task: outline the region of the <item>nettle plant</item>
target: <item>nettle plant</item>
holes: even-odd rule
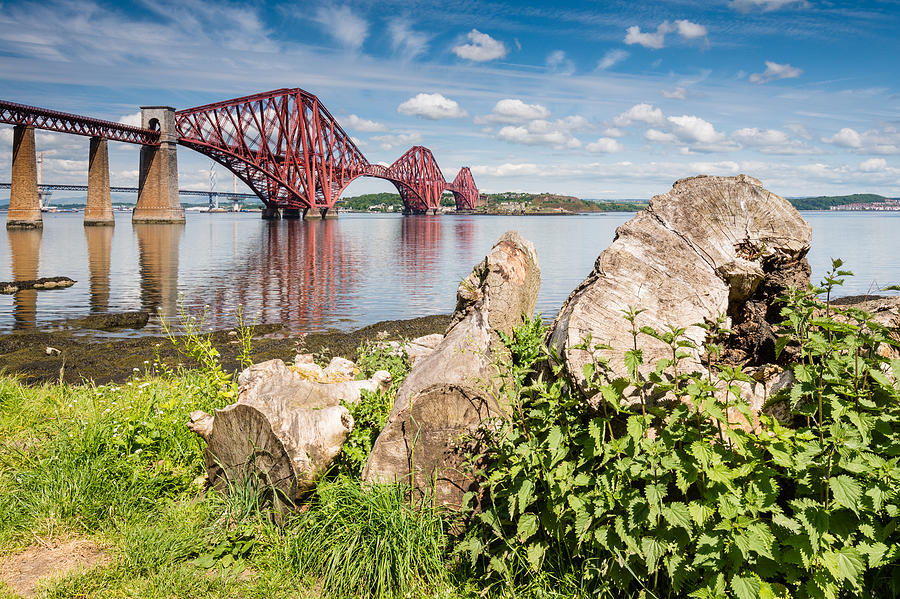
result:
[[[481,512],[472,514],[472,527],[456,549],[468,564],[499,588],[533,584],[538,580],[570,581],[571,590],[608,596],[769,598],[891,597],[900,594],[900,386],[900,360],[890,357],[898,346],[890,331],[862,310],[830,305],[831,292],[848,274],[837,260],[821,287],[790,290],[784,298],[777,348],[797,382],[770,401],[788,403],[792,415],[789,423],[761,414],[759,435],[729,424],[725,402],[753,420],[736,382],[749,379],[740,368],[716,363],[720,329],[714,325],[708,337],[704,373],[678,371],[687,345],[683,330],[656,331],[634,328],[635,346],[625,354],[629,377],[610,380],[606,365],[598,359],[584,370],[601,404],[591,408],[558,366],[548,373],[542,365],[561,363],[540,344],[545,333],[538,319],[527,323],[504,340],[511,354],[505,390],[513,404],[512,418],[500,426],[480,458]],[[647,377],[641,376],[641,335],[652,335],[672,347],[672,356]],[[647,398],[667,391],[680,399],[665,405],[626,405],[624,389],[637,387]],[[634,323],[635,310],[624,315]]]

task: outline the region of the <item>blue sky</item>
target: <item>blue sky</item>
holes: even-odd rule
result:
[[[676,0],[669,2],[479,2],[464,0],[408,2],[215,2],[203,0],[154,0],[108,3],[90,0],[28,2],[0,0],[0,98],[114,120],[133,121],[140,105],[165,104],[184,108],[280,87],[300,87],[319,96],[372,162],[392,162],[414,143],[431,148],[449,181],[463,164],[470,166],[482,191],[562,192],[588,198],[644,198],[667,191],[675,179],[696,174],[751,174],[781,196],[869,192],[900,196],[900,1],[844,2],[769,0]],[[88,138],[39,132],[37,149],[45,151],[44,180],[61,183],[86,181]],[[135,146],[110,144],[112,183],[136,186],[138,154]],[[182,187],[208,188],[210,160],[182,147],[178,156]],[[0,125],[0,179],[8,181],[12,131]],[[346,194],[394,190],[386,181],[363,179],[352,184]],[[216,189],[230,190],[232,177],[216,167]]]

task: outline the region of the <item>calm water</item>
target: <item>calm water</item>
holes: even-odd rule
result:
[[[65,290],[25,291],[14,296],[0,295],[0,331],[45,325],[54,321],[94,313],[142,309],[174,315],[181,301],[190,311],[208,310],[208,322],[215,327],[233,327],[238,306],[261,323],[283,323],[295,332],[358,328],[378,321],[452,312],[456,287],[505,230],[516,229],[537,247],[543,280],[537,311],[551,317],[574,287],[591,271],[596,256],[613,240],[615,228],[633,216],[625,213],[573,216],[419,216],[344,214],[337,220],[263,222],[257,214],[188,214],[186,225],[131,225],[129,213],[118,213],[116,227],[82,227],[82,214],[44,214],[44,231],[2,231],[7,243],[0,242],[0,281],[67,275],[78,283]],[[833,257],[841,257],[857,276],[847,282],[841,295],[861,293],[900,282],[900,213],[853,213],[807,212],[803,215],[813,226],[813,248],[809,256],[814,280],[819,280]],[[153,322],[144,332],[159,332]]]

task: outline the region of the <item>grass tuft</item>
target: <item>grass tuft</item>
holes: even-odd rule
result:
[[[323,592],[336,597],[365,596],[379,597],[420,596],[427,590],[431,593],[448,585],[450,578],[446,562],[448,543],[447,524],[437,509],[427,504],[409,505],[406,489],[399,485],[375,485],[363,487],[360,481],[345,477],[319,483],[315,504],[292,523],[292,532],[286,534],[286,550],[289,561],[300,571],[313,571],[321,577]]]

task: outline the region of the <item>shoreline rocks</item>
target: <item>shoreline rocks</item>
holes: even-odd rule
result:
[[[32,289],[40,290],[55,289],[61,289],[70,287],[77,282],[69,277],[57,276],[59,277],[46,277],[33,280],[6,282],[0,282],[0,294],[11,295],[23,290]]]

